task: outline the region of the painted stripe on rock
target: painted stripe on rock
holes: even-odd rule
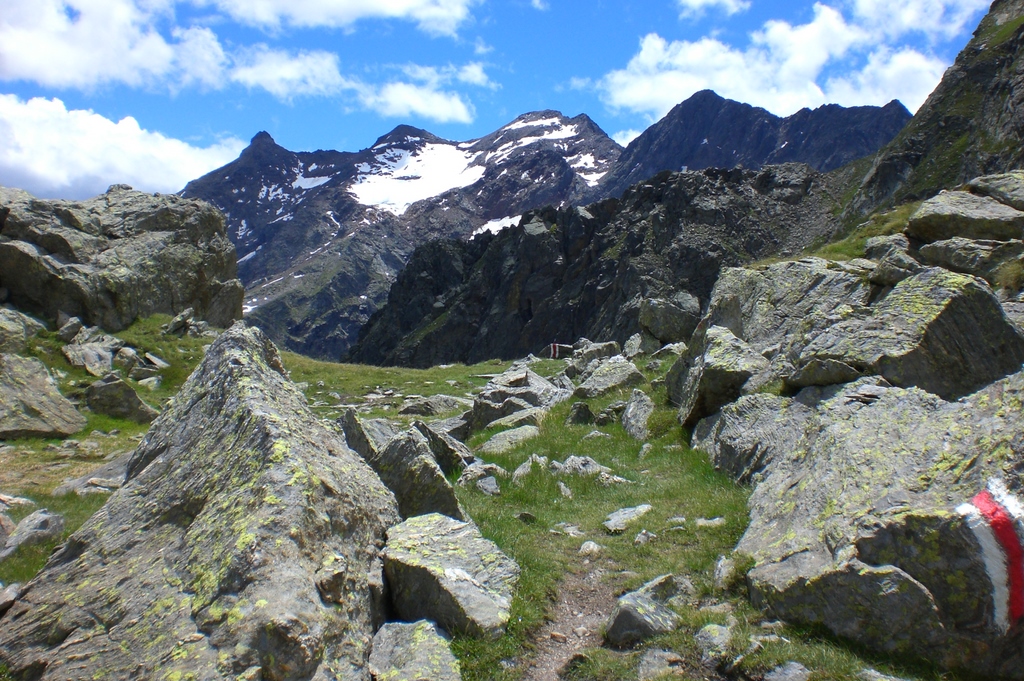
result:
[[[984,490],[972,500],[973,505],[984,515],[1002,547],[1006,560],[1007,578],[1009,590],[1009,614],[1012,624],[1024,616],[1024,553],[1012,518],[1005,507],[996,500],[989,490]]]
[[[1009,630],[1009,587],[1007,579],[1006,562],[1002,548],[987,520],[978,508],[971,503],[964,503],[955,510],[964,518],[967,525],[974,535],[982,551],[982,556],[986,571],[992,585],[992,596],[994,612],[994,625],[1004,633]]]

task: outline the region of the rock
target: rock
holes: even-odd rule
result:
[[[170,368],[170,364],[158,356],[152,353],[147,352],[143,355],[147,362],[158,370],[162,370]]]
[[[794,661],[790,661],[783,665],[777,667],[764,676],[764,681],[809,681],[811,677],[810,671],[800,663]]]
[[[13,583],[0,591],[0,617],[3,616],[23,593],[23,585],[19,583]]]
[[[472,429],[480,429],[498,419],[532,407],[548,408],[570,397],[569,391],[557,387],[528,368],[510,370],[492,379],[474,399],[473,407],[468,418]]]
[[[586,402],[576,402],[571,405],[570,412],[565,421],[565,425],[587,425],[594,423],[594,416],[589,406]]]
[[[957,236],[974,239],[988,239],[1001,240],[1020,239],[1024,233],[1024,212],[1003,204],[992,198],[961,191],[945,191],[924,202],[910,218],[905,233],[910,237],[928,243],[952,238]]]
[[[643,528],[640,533],[638,533],[634,539],[633,544],[636,546],[640,546],[645,545],[657,539],[657,535]]]
[[[558,488],[561,496],[567,499],[573,499],[573,494],[570,488],[562,481],[558,481]]]
[[[161,386],[162,380],[160,376],[154,376],[152,377],[143,379],[138,381],[138,384],[151,392],[158,390]]]
[[[438,513],[411,518],[388,530],[388,541],[383,553],[385,572],[392,591],[393,604],[398,615],[408,621],[427,619],[437,622],[448,631],[495,638],[503,633],[508,620],[510,603],[519,575],[519,567],[493,543],[483,538],[473,524],[458,521]]]
[[[138,423],[151,423],[160,413],[143,402],[133,388],[115,374],[108,374],[103,378],[91,384],[86,392],[88,406],[93,412],[132,421]]]
[[[879,261],[888,255],[895,253],[902,253],[906,254],[910,248],[910,242],[904,234],[893,234],[873,237],[869,238],[865,244],[865,257],[869,259]]]
[[[517,520],[519,520],[525,524],[532,525],[537,523],[538,519],[532,513],[525,511],[518,513],[515,516]]]
[[[6,544],[7,538],[16,530],[16,525],[5,513],[0,513],[0,549]]]
[[[426,679],[433,681],[461,681],[459,662],[451,652],[447,639],[440,633],[432,622],[421,620],[413,623],[387,623],[374,635],[368,665],[371,676],[380,681],[418,681]]]
[[[183,336],[188,332],[189,328],[194,322],[195,310],[191,307],[187,307],[174,317],[166,326],[163,332],[168,335]]]
[[[882,258],[875,269],[870,273],[869,280],[872,284],[891,287],[921,270],[923,265],[904,251],[893,250]]]
[[[489,475],[500,477],[508,477],[509,475],[506,470],[495,464],[484,463],[478,460],[473,463],[464,469],[456,484],[460,486],[464,486],[470,483]]]
[[[40,509],[23,518],[7,538],[3,548],[0,552],[0,561],[4,560],[13,554],[20,546],[42,543],[60,538],[65,528],[65,521],[63,516],[51,512],[46,509]]]
[[[530,426],[539,427],[548,413],[548,409],[540,407],[532,407],[495,420],[490,423],[488,427],[509,428],[513,429],[525,426]]]
[[[470,424],[468,419],[471,412],[464,412],[462,415],[445,419],[432,420],[429,423],[430,428],[436,432],[445,434],[454,439],[463,442],[469,437],[470,431]]]
[[[630,337],[623,346],[622,355],[631,360],[640,355],[652,355],[661,349],[663,343],[649,333],[646,329]]]
[[[73,492],[80,496],[93,493],[109,493],[119,488],[124,484],[127,473],[127,468],[132,456],[133,452],[126,452],[101,466],[78,478],[67,479],[52,492],[52,496],[62,496]]]
[[[452,488],[434,457],[427,439],[418,430],[412,428],[395,436],[380,450],[366,459],[388,489],[392,491],[398,503],[399,511],[404,518],[431,513],[439,513],[461,520],[466,519]]]
[[[931,267],[901,282],[865,316],[856,316],[840,321],[817,334],[799,353],[794,363],[798,370],[812,363],[833,360],[865,374],[881,375],[892,384],[904,387],[916,386],[947,399],[956,399],[1019,369],[1024,359],[1024,337],[1006,318],[990,288],[980,279]],[[841,372],[840,379],[847,381],[855,376]],[[799,380],[790,382],[798,386],[807,383]]]
[[[630,362],[623,357],[617,355],[604,362],[587,378],[576,389],[573,394],[577,398],[588,399],[603,395],[615,390],[641,385],[647,382],[642,373]]]
[[[1022,678],[1021,632],[999,625],[1000,599],[986,566],[984,548],[971,524],[968,502],[984,490],[1013,507],[1014,494],[998,481],[1008,479],[1014,486],[1022,455],[1017,439],[1024,417],[1016,406],[1024,392],[1024,373],[1018,372],[954,403],[917,388],[887,387],[870,378],[846,385],[804,389],[794,398],[778,398],[755,409],[741,408],[747,397],[720,413],[718,433],[745,433],[743,447],[767,463],[752,477],[755,487],[749,502],[751,523],[735,550],[752,556],[756,565],[747,575],[753,603],[785,621],[823,626],[874,650],[927,657],[942,667],[966,668],[988,677]],[[734,470],[753,470],[757,466],[739,465]],[[708,429],[703,441],[713,440],[713,429]]]
[[[155,421],[131,459],[127,483],[55,553],[0,623],[0,657],[13,676],[58,674],[64,678],[90,677],[102,669],[105,678],[233,678],[244,671],[253,678],[312,678],[332,675],[360,679],[375,616],[369,574],[387,528],[400,520],[394,498],[369,467],[309,410],[305,398],[287,379],[277,350],[261,332],[238,323],[218,338],[162,416]]]
[[[694,521],[696,526],[700,528],[711,528],[723,526],[726,522],[723,517],[716,517],[711,519],[705,518],[698,518]]]
[[[646,440],[650,435],[647,424],[650,417],[653,413],[655,406],[650,397],[642,391],[634,389],[631,397],[622,415],[622,424],[627,434],[638,440]]]
[[[620,347],[618,343],[613,341],[601,343],[595,343],[581,338],[574,346],[572,357],[566,361],[565,373],[570,379],[574,379],[584,372],[591,363],[596,360],[610,358],[620,353]]]
[[[603,549],[603,547],[592,541],[586,541],[581,546],[578,552],[579,555],[586,557],[595,557],[599,555]]]
[[[609,533],[616,534],[624,532],[628,524],[638,519],[653,509],[650,504],[644,504],[636,507],[624,508],[609,514],[603,525]]]
[[[570,455],[564,462],[552,461],[550,465],[550,469],[554,474],[559,475],[591,476],[598,475],[602,473],[608,473],[612,470],[600,464],[589,456],[580,457],[575,455]]]
[[[618,400],[610,404],[597,415],[594,419],[595,425],[607,425],[613,422],[620,420],[622,415],[626,408],[628,402]]]
[[[707,624],[698,631],[694,638],[696,644],[702,653],[702,660],[707,664],[713,664],[727,656],[729,647],[732,641],[732,627],[715,624]]]
[[[627,647],[657,635],[671,632],[677,628],[681,621],[678,615],[668,608],[665,603],[679,592],[673,575],[663,575],[650,581],[636,591],[624,595],[618,599],[606,626],[605,638],[610,645],[620,648]]]
[[[83,344],[70,344],[63,347],[62,352],[73,367],[85,369],[89,374],[98,377],[104,376],[112,370],[114,353],[118,350],[102,343],[85,343]]]
[[[437,415],[466,409],[472,407],[472,401],[464,398],[442,395],[434,395],[427,397],[421,397],[409,399],[399,408],[398,413],[404,415],[436,416]]]
[[[685,675],[685,659],[673,652],[666,650],[646,650],[641,657],[638,668],[638,681],[652,681],[663,678],[667,675]]]
[[[1007,173],[980,177],[974,179],[967,183],[968,189],[973,193],[993,198],[1005,205],[1024,211],[1024,173],[1018,170],[1014,170]]]
[[[540,435],[540,430],[535,426],[526,425],[510,430],[504,431],[497,433],[486,442],[480,446],[479,451],[484,454],[500,454],[511,450],[523,443]]]
[[[432,424],[427,424],[420,421],[413,421],[413,427],[425,437],[433,457],[446,476],[461,471],[477,459],[463,443],[451,436],[442,429]]]
[[[701,418],[711,414],[739,397],[747,381],[756,374],[770,370],[770,363],[725,327],[711,326],[704,336],[704,351],[685,375],[680,396],[679,420],[686,425],[691,425]]]
[[[476,486],[478,490],[490,496],[499,496],[501,492],[495,477],[491,476],[487,476],[476,481]]]
[[[1013,260],[1019,260],[1024,253],[1024,242],[1017,240],[1005,241],[977,240],[955,237],[923,245],[919,250],[919,258],[923,264],[940,267],[956,272],[978,276],[984,279],[994,286],[996,282],[996,276],[1001,265]]]
[[[69,317],[63,325],[58,322],[59,328],[57,332],[58,337],[65,343],[71,343],[74,338],[83,330],[84,326],[83,322],[77,317]]]
[[[86,420],[58,390],[42,361],[6,354],[0,354],[0,440],[15,439],[27,437],[66,437],[86,427]]]
[[[642,300],[638,317],[640,325],[659,341],[664,344],[688,341],[701,318],[701,309],[699,301],[689,293],[681,291],[671,300],[654,298]]]
[[[0,211],[6,215],[1,233],[5,239],[0,242],[0,285],[9,289],[10,301],[19,308],[53,322],[60,311],[113,332],[124,329],[137,319],[159,313],[176,314],[186,307],[195,307],[198,316],[221,328],[241,318],[243,289],[236,276],[236,252],[225,232],[223,215],[206,203],[169,194],[156,195],[114,186],[104,195],[84,201],[43,200],[6,189],[0,196]]]
[[[376,457],[392,438],[396,437],[401,431],[400,426],[384,419],[363,419],[358,417],[354,409],[348,407],[338,420],[338,424],[344,433],[348,446],[365,459]]]
[[[735,576],[736,570],[736,565],[734,560],[725,556],[720,556],[716,563],[713,575],[714,580],[714,584],[717,589],[723,590],[727,588]],[[701,526],[699,521],[702,519],[698,519],[697,525]]]
[[[512,475],[512,480],[513,484],[518,484],[524,478],[532,472],[535,463],[543,470],[548,464],[548,457],[540,456],[534,453],[525,461],[516,468]]]
[[[861,681],[909,681],[906,679],[900,678],[882,674],[873,669],[865,669],[857,674],[857,678]]]
[[[23,351],[29,339],[45,329],[45,326],[36,320],[15,310],[0,306],[0,353],[19,353]]]

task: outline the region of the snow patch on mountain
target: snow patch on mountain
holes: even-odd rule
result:
[[[462,150],[452,144],[427,144],[415,151],[393,148],[376,155],[374,163],[362,163],[357,166],[358,176],[349,190],[362,205],[373,206],[401,216],[413,202],[436,196],[452,189],[464,187],[472,184],[483,178],[485,167],[478,165],[471,165],[478,154]]]
[[[511,130],[534,127],[546,127],[559,126],[563,123],[557,116],[549,118],[531,121],[532,120],[518,120],[505,126],[503,130]]]
[[[474,236],[488,232],[496,234],[502,230],[518,224],[523,216],[518,215],[492,220],[477,228],[471,235]]]
[[[549,140],[571,139],[579,135],[578,128],[574,125],[559,125],[558,127],[539,135],[532,135],[513,140],[502,145],[485,159],[490,163],[500,163],[507,159],[514,151],[538,142]]]

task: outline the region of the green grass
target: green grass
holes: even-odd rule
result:
[[[833,260],[847,260],[864,257],[866,242],[872,237],[896,234],[904,230],[910,217],[920,206],[921,202],[910,202],[888,212],[873,215],[864,223],[856,227],[853,231],[842,238],[809,251],[804,254]]]

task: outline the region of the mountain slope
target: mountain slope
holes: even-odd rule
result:
[[[665,170],[696,170],[708,167],[730,168],[739,165],[755,169],[770,164],[801,161],[825,173],[874,152],[893,138],[912,117],[905,107],[895,100],[884,107],[843,107],[831,104],[813,110],[804,109],[786,118],[780,118],[763,109],[723,98],[708,89],[697,93],[678,105],[628,145],[615,168],[604,177],[593,197],[616,196],[632,185]]]

